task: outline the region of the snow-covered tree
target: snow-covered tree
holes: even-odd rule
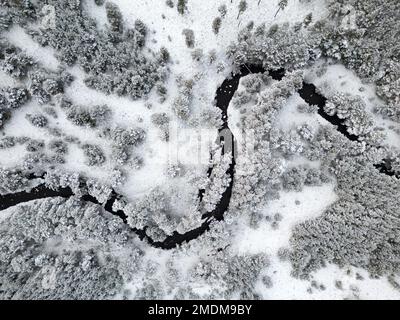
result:
[[[178,12],[182,15],[187,11],[187,4],[188,0],[178,0],[177,4],[177,8]]]
[[[110,25],[111,30],[115,32],[119,32],[119,33],[123,31],[123,28],[122,15],[118,7],[114,4],[110,2],[107,2],[105,6],[107,18]]]
[[[221,26],[222,21],[220,17],[217,17],[213,20],[212,25],[212,29],[215,34],[218,34]]]
[[[238,7],[238,12],[237,19],[239,19],[239,17],[245,10],[246,12],[247,6],[247,1],[245,0],[240,0]]]
[[[24,174],[20,171],[16,170],[8,170],[0,169],[0,194],[12,193],[18,191],[22,190],[28,186],[28,180]]]
[[[193,48],[195,43],[195,36],[193,30],[187,28],[182,30],[182,34],[185,38],[185,42],[188,48]]]
[[[48,124],[48,120],[43,114],[37,113],[35,114],[28,114],[26,115],[26,119],[34,126],[40,128],[46,127]]]
[[[89,144],[84,144],[82,147],[85,156],[87,160],[87,165],[92,166],[97,166],[102,165],[105,161],[106,159],[104,153],[100,147],[95,145]]]

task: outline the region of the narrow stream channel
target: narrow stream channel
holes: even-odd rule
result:
[[[146,227],[142,230],[136,229],[131,229],[137,234],[141,240],[145,239],[154,247],[165,249],[170,249],[197,238],[209,229],[210,223],[214,220],[220,221],[224,219],[224,214],[228,209],[230,202],[234,180],[235,164],[235,149],[236,141],[234,136],[228,125],[228,116],[227,112],[229,104],[237,89],[241,78],[251,73],[263,73],[267,71],[259,66],[242,66],[239,72],[226,79],[217,90],[216,95],[216,105],[222,112],[222,116],[223,124],[219,130],[218,143],[222,146],[221,150],[222,154],[232,153],[232,161],[227,172],[230,178],[230,183],[222,195],[220,201],[214,210],[203,214],[204,221],[199,227],[182,234],[175,231],[174,233],[161,242],[155,241],[146,234]],[[61,188],[57,191],[47,188],[43,183],[29,191],[25,191],[4,195],[0,195],[0,211],[16,205],[33,200],[54,197],[59,197],[68,198],[74,196],[73,191],[69,188]],[[302,88],[298,91],[301,97],[309,104],[317,105],[319,115],[337,127],[338,131],[343,134],[352,141],[357,141],[358,137],[348,133],[343,121],[336,116],[330,116],[324,112],[323,108],[326,102],[326,98],[316,92],[315,86],[304,82]],[[104,206],[106,211],[120,218],[127,224],[127,215],[122,211],[114,211],[112,208],[114,202],[121,197],[114,190],[111,196]],[[275,80],[281,80],[286,72],[282,69],[273,71],[269,71],[269,75]],[[101,205],[95,198],[89,195],[85,195],[80,199]],[[375,166],[380,168],[382,172],[390,175],[390,171],[383,164]],[[205,190],[199,190],[199,199],[202,201]],[[208,176],[212,176],[212,167],[208,172]],[[229,141],[233,143],[223,143]]]

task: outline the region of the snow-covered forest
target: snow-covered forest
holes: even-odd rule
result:
[[[400,2],[396,0],[0,0],[0,299],[400,299]]]

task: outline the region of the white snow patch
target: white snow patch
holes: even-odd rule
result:
[[[328,184],[321,186],[305,187],[302,192],[282,192],[279,199],[271,201],[261,211],[264,217],[268,216],[273,217],[277,212],[283,217],[279,223],[279,227],[275,230],[269,225],[267,221],[263,220],[258,228],[254,230],[247,225],[241,225],[240,230],[236,231],[237,236],[233,243],[235,243],[239,252],[245,252],[256,253],[263,252],[269,254],[275,254],[280,248],[289,246],[289,240],[293,227],[300,222],[317,217],[330,205],[337,200],[333,184]],[[301,201],[297,205],[296,201]]]
[[[263,299],[300,300],[334,300],[353,299],[392,300],[400,298],[400,292],[392,287],[389,283],[386,278],[372,279],[365,270],[353,267],[343,268],[330,264],[323,268],[312,274],[310,281],[298,279],[291,276],[291,266],[289,262],[281,262],[275,257],[272,258],[271,265],[265,273],[272,278],[273,288],[266,288],[260,280],[256,286],[256,290],[261,294]],[[335,285],[337,281],[342,281],[342,289],[338,289]],[[316,286],[311,286],[311,281],[315,281]],[[357,277],[358,273],[362,278]]]

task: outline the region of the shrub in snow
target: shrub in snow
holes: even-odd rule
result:
[[[193,30],[189,29],[183,29],[182,33],[185,38],[185,42],[188,48],[193,48],[195,43],[195,38]]]
[[[167,90],[167,89],[164,85],[159,83],[159,84],[156,85],[156,92],[160,97],[159,102],[162,103],[166,100]]]
[[[285,132],[277,130],[272,130],[270,137],[271,143],[271,147],[278,150],[286,157],[290,157],[299,154],[301,154],[304,149],[304,145],[300,138],[299,134],[295,131]]]
[[[197,62],[200,62],[202,59],[204,55],[204,54],[202,49],[196,49],[192,51],[191,55],[193,60]]]
[[[11,116],[11,114],[8,109],[2,108],[0,105],[0,129],[2,128],[7,121]]]
[[[155,300],[160,299],[163,295],[163,291],[159,281],[155,279],[153,280],[149,280],[144,282],[142,287],[138,288],[135,294],[138,299],[143,300]]]
[[[215,49],[213,49],[208,52],[208,59],[207,59],[209,64],[211,65],[212,64],[216,61],[217,57],[217,53]]]
[[[285,248],[279,248],[277,254],[278,257],[280,261],[288,261],[290,256],[290,251],[289,249],[284,247]]]
[[[110,173],[108,179],[110,185],[115,188],[119,186],[125,182],[126,178],[126,173],[120,169],[113,169]]]
[[[158,53],[158,61],[162,63],[162,64],[166,64],[170,59],[170,54],[168,50],[164,47],[161,47],[159,52]]]
[[[38,71],[35,71],[31,73],[30,73],[29,77],[30,81],[29,90],[32,96],[36,98],[36,99],[40,104],[44,104],[48,103],[51,99],[51,97],[50,93],[46,91],[43,87],[44,82],[48,75],[41,70]]]
[[[394,104],[389,105],[379,104],[374,108],[374,112],[384,117],[385,118],[391,119],[392,121],[399,122],[400,124],[400,109]]]
[[[307,14],[303,21],[304,26],[307,27],[310,25],[313,19],[313,16],[311,12],[308,14]]]
[[[67,119],[76,125],[81,126],[96,127],[105,122],[111,116],[111,111],[109,107],[105,105],[99,105],[97,106],[93,106],[89,108],[78,106],[71,106],[67,111]]]
[[[29,68],[34,65],[34,63],[32,59],[21,53],[17,54],[13,54],[5,57],[4,61],[2,61],[1,65],[2,71],[3,69],[6,73],[15,78],[20,79],[25,77]]]
[[[25,88],[15,87],[10,87],[2,90],[2,94],[0,96],[0,100],[3,100],[4,106],[3,104],[3,109],[5,105],[6,109],[15,109],[20,107],[24,104],[29,100],[29,93]]]
[[[178,117],[179,118],[183,120],[187,120],[189,118],[190,112],[190,108],[192,100],[192,94],[193,84],[194,86],[193,80],[185,80],[181,78],[177,78],[177,82],[179,86],[179,90],[178,97],[173,101],[173,105],[172,106],[173,110]]]
[[[104,163],[106,159],[104,154],[101,148],[95,145],[87,144],[86,144],[82,146],[83,150],[87,160],[87,165],[92,166],[98,166]]]
[[[284,10],[285,8],[288,4],[288,0],[279,0],[278,5],[278,9],[276,13],[275,12],[275,16],[277,15],[280,10]]]
[[[87,190],[89,195],[93,196],[99,203],[104,204],[105,204],[110,197],[112,193],[112,189],[108,186],[93,179],[90,179],[86,181]]]
[[[118,32],[119,33],[123,31],[123,28],[122,15],[118,7],[114,4],[110,2],[107,2],[105,6],[107,18],[110,25],[110,29],[114,32]]]
[[[263,83],[263,80],[262,75],[258,74],[250,74],[242,79],[241,84],[245,87],[246,91],[253,94],[259,91]]]
[[[172,215],[168,213],[157,211],[152,216],[152,221],[148,229],[146,229],[146,233],[155,241],[161,241],[165,240],[166,236],[171,236],[177,228],[178,223],[177,218]]]
[[[145,132],[142,128],[126,129],[119,127],[117,127],[113,129],[108,128],[104,130],[102,135],[107,138],[111,139],[112,143],[112,154],[113,160],[120,164],[124,164],[128,163],[132,153],[132,147],[140,144],[144,141],[145,137]]]
[[[112,139],[115,144],[115,145],[123,147],[134,146],[136,146],[140,144],[144,141],[145,137],[145,132],[142,128],[136,127],[138,128],[126,129],[121,127],[117,127],[113,129],[106,129],[104,132],[105,135]]]
[[[77,126],[81,126],[94,127],[96,126],[96,121],[91,116],[90,112],[81,107],[75,106],[74,107],[67,111],[67,119]]]
[[[218,9],[219,12],[222,18],[224,18],[225,17],[227,12],[227,8],[225,4],[223,4],[219,6]]]
[[[160,128],[167,126],[169,125],[170,119],[168,115],[166,113],[162,112],[163,113],[156,113],[152,114],[151,119],[152,123],[156,126]]]
[[[65,188],[69,187],[73,190],[74,194],[81,194],[81,176],[77,173],[73,173],[61,171],[62,170],[48,170],[45,175],[44,180],[46,187],[47,187],[53,190],[57,190],[60,188]]]
[[[169,129],[168,127],[170,120],[169,116],[165,113],[155,113],[151,116],[151,120],[153,124],[157,127],[161,129],[161,131],[159,135],[160,137],[163,141],[168,141],[169,137]]]
[[[312,141],[315,135],[315,131],[313,127],[307,124],[300,125],[297,129],[298,134],[305,140],[308,141]]]
[[[24,157],[22,163],[22,167],[24,170],[31,171],[36,171],[40,172],[44,167],[50,163],[50,160],[48,156],[44,153],[39,151],[34,153],[28,154]]]
[[[65,155],[68,151],[68,144],[61,140],[53,140],[49,142],[48,146],[49,150],[50,150],[57,154],[61,155]]]
[[[112,159],[118,164],[122,165],[127,163],[131,155],[130,152],[128,152],[127,148],[119,146],[112,146]]]
[[[247,7],[247,2],[246,0],[242,0],[239,2],[238,9],[238,13],[237,20],[241,14],[245,11],[246,11]]]
[[[262,280],[263,285],[267,288],[268,288],[268,289],[273,287],[273,283],[271,277],[266,275],[264,275],[261,280]]]
[[[182,173],[182,166],[179,164],[169,164],[167,167],[166,171],[166,175],[170,178],[174,178],[180,176]]]
[[[0,32],[4,31],[8,29],[12,23],[12,19],[11,15],[7,12],[1,12],[0,15]]]
[[[39,140],[33,139],[29,141],[26,146],[26,150],[29,152],[37,152],[41,150],[45,147],[45,144],[43,140]]]
[[[125,206],[124,211],[128,217],[127,221],[129,225],[133,228],[141,229],[153,223],[153,226],[155,222],[153,219],[156,215],[160,220],[160,217],[169,213],[169,205],[165,193],[160,190],[156,188],[147,195],[138,201],[133,203],[129,203]]]
[[[40,128],[46,127],[48,124],[48,119],[43,115],[38,113],[36,114],[26,114],[26,119],[34,126]]]
[[[235,108],[240,108],[242,107],[249,102],[252,101],[253,96],[251,94],[244,90],[237,90],[234,95],[233,100],[232,98],[232,103]]]
[[[24,136],[15,137],[13,136],[5,136],[5,137],[0,139],[0,149],[5,149],[13,147],[17,145],[23,145],[33,141],[33,140],[28,137]]]
[[[284,172],[282,176],[282,180],[283,188],[286,190],[291,191],[295,191],[300,192],[302,189],[304,185],[306,178],[306,171],[301,167],[293,167]]]
[[[399,155],[391,161],[391,168],[395,174],[398,174],[396,175],[400,176],[400,155]]]
[[[49,78],[43,81],[43,87],[44,91],[53,96],[54,95],[58,94],[63,92],[63,86],[62,82],[58,79],[53,79]]]
[[[221,128],[223,124],[222,116],[222,112],[219,108],[215,107],[207,107],[200,112],[199,118],[199,122],[203,127],[210,128]]]
[[[89,108],[90,117],[95,121],[97,127],[100,124],[105,122],[110,118],[111,114],[112,113],[110,108],[106,105],[96,105]]]
[[[145,24],[140,20],[136,20],[134,25],[134,29],[133,32],[131,30],[129,36],[134,38],[134,39],[139,47],[143,47],[145,45],[145,41],[147,33],[147,28]]]
[[[304,183],[307,185],[316,186],[316,185],[320,185],[323,183],[328,181],[330,179],[318,170],[319,169],[313,168],[308,168],[305,179]]]
[[[65,159],[64,155],[60,154],[53,154],[49,156],[49,161],[52,163],[60,164],[64,164],[65,163]]]
[[[0,149],[5,149],[13,147],[16,145],[16,139],[14,137],[8,136],[1,139],[0,140]]]
[[[25,176],[21,171],[0,169],[0,194],[13,193],[17,191],[21,190],[28,186],[28,180]]]

